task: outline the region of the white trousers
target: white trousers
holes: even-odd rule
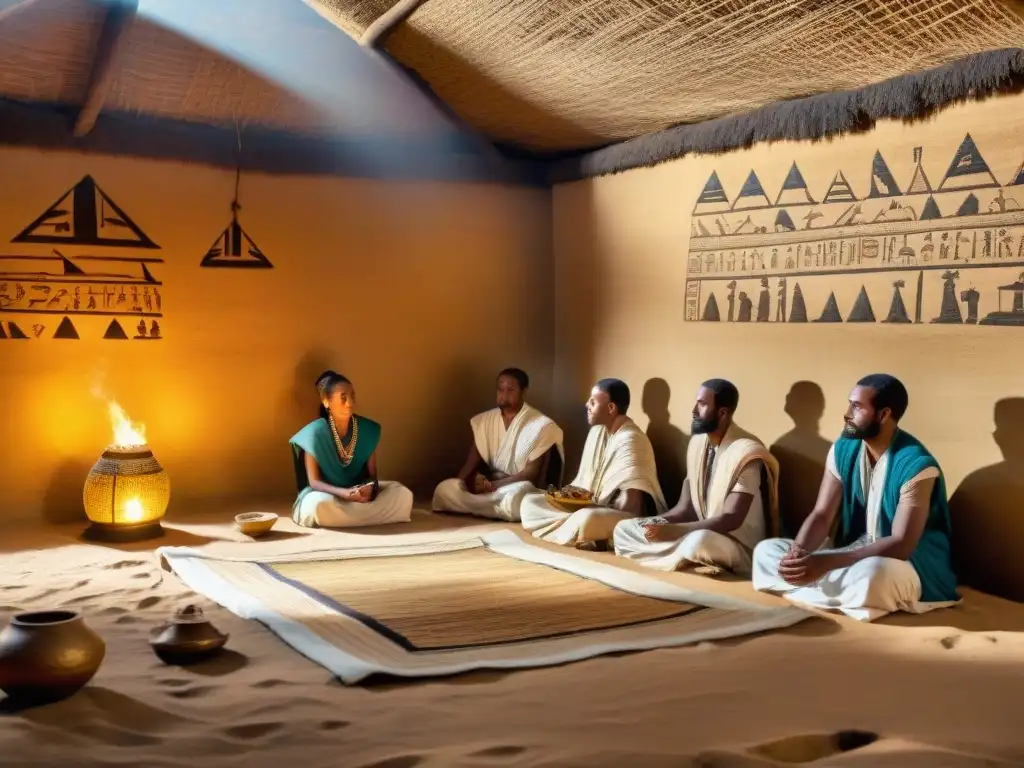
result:
[[[412,492],[401,483],[389,481],[380,481],[377,498],[369,502],[344,502],[325,492],[310,491],[293,513],[293,519],[298,525],[306,527],[347,528],[410,522],[414,500]]]
[[[524,528],[537,538],[561,545],[574,545],[580,542],[611,540],[615,526],[621,521],[632,517],[619,510],[603,507],[589,507],[571,512],[567,512],[550,504],[542,493],[526,495],[521,504],[521,521]]]
[[[646,567],[664,571],[673,571],[692,565],[721,567],[741,576],[749,576],[751,569],[751,556],[747,549],[731,537],[709,530],[697,530],[673,541],[647,541],[643,527],[652,518],[635,518],[621,521],[614,529],[613,541],[616,554],[633,560]]]
[[[432,510],[467,514],[510,522],[520,521],[522,499],[528,494],[538,492],[531,482],[522,481],[503,486],[489,493],[483,494],[475,494],[468,491],[465,483],[457,478],[451,478],[442,482],[436,487],[433,498]]]
[[[847,568],[837,569],[826,574],[818,583],[803,587],[796,587],[784,581],[778,574],[779,564],[791,545],[792,540],[776,538],[763,541],[754,549],[752,581],[755,590],[780,594],[794,602],[825,610],[837,610],[857,620],[872,621],[894,611],[921,613],[955,604],[951,602],[921,603],[921,579],[908,561],[876,556],[864,559]]]

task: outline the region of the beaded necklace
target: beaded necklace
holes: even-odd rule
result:
[[[344,445],[341,437],[334,422],[333,416],[329,415],[329,422],[335,443],[343,466],[349,466],[353,460],[358,440],[358,421],[354,414],[351,416],[352,428],[352,432],[351,439],[347,448]]]

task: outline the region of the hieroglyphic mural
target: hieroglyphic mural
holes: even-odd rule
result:
[[[815,195],[794,161],[777,195],[769,197],[754,169],[731,199],[714,171],[699,196],[692,215],[685,293],[685,321],[865,323],[942,323],[1024,326],[1024,162],[1003,185],[995,176],[970,134],[965,135],[940,182],[934,187],[922,165],[924,147],[914,149],[912,178],[904,191],[897,183],[881,151],[875,152],[860,196],[841,169],[836,171],[829,186]]]
[[[93,248],[154,250],[159,248],[119,206],[98,186],[91,176],[86,176],[11,240],[16,244],[44,244],[54,246],[49,254],[0,254],[0,339],[56,338],[65,340],[82,338],[80,327],[86,318],[102,318],[105,330],[96,332],[107,340],[158,340],[162,338],[163,299],[161,294],[162,284],[151,271],[164,260],[155,257],[98,255],[87,251]]]

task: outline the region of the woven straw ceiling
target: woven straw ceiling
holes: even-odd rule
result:
[[[1024,46],[1024,0],[423,0],[382,39],[389,55],[417,74],[465,123],[491,140],[539,151],[586,149],[677,125],[745,112],[776,100],[863,86],[905,73],[923,70],[981,51]],[[429,121],[423,101],[374,80],[352,59],[371,60],[355,43],[371,25],[411,0],[141,0],[193,8],[185,15],[220,14],[206,22],[207,29],[251,29],[264,36],[253,49],[260,58],[292,59],[303,80],[295,89],[258,71],[155,22],[141,11],[126,33],[102,109],[216,124],[253,124],[305,133],[379,133],[382,114],[390,125],[424,125]],[[104,12],[98,0],[0,0],[0,98],[79,105],[86,99]],[[335,87],[315,104],[295,93],[315,86]],[[316,63],[295,64],[312,50],[322,52]]]
[[[909,72],[924,70],[979,51],[1024,46],[1024,20],[1007,0],[424,0],[407,21],[397,27],[384,46],[394,58],[417,72],[464,121],[492,138],[541,150],[579,148],[637,136],[673,125],[741,113],[777,100],[860,87]],[[388,0],[306,0],[354,38],[396,3]]]

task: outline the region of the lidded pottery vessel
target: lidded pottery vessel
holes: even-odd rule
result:
[[[8,626],[0,634],[0,687],[12,700],[34,704],[50,703],[69,697],[87,684],[97,672],[105,657],[106,645],[102,638],[86,624],[80,613],[68,609],[15,614]]]
[[[159,658],[168,664],[183,665],[199,662],[219,652],[227,642],[229,635],[219,632],[204,616],[202,609],[194,605],[188,605],[177,612],[171,622],[156,631],[150,641],[154,651]]]

